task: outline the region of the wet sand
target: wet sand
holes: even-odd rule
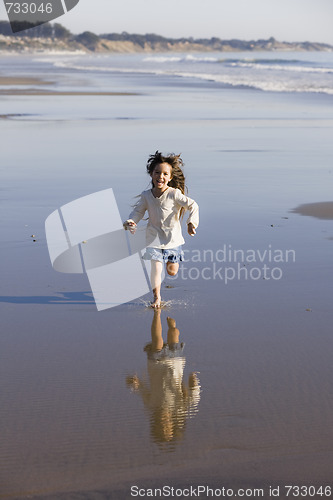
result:
[[[72,97],[79,96],[116,96],[135,95],[139,95],[135,93],[115,92],[93,92],[85,91],[87,92],[69,91],[52,91],[35,89],[26,89],[24,90],[20,89],[0,90],[0,95],[27,96],[31,95],[40,96],[74,96]]]
[[[312,217],[318,204],[331,208],[331,142],[333,117],[327,117],[327,103],[311,105],[297,97],[202,89],[199,105],[197,90],[180,91],[161,88],[158,95],[119,96],[113,100],[100,100],[96,95],[74,100],[69,114],[66,100],[38,99],[33,94],[20,102],[6,95],[4,113],[37,114],[26,120],[17,116],[0,122],[2,141],[2,182],[0,195],[6,218],[0,235],[4,266],[0,287],[2,327],[0,343],[2,445],[0,451],[0,498],[65,499],[129,499],[131,486],[183,488],[205,484],[212,488],[263,488],[268,499],[270,486],[281,488],[279,498],[286,498],[285,485],[326,487],[332,480],[333,444],[332,353],[332,219]],[[85,276],[56,273],[50,265],[44,231],[44,220],[55,209],[80,197],[112,186],[123,220],[127,217],[135,195],[146,188],[145,160],[156,149],[181,151],[185,160],[189,193],[201,206],[201,222],[195,238],[186,237],[187,258],[177,279],[165,281],[162,296],[169,306],[161,312],[162,336],[167,341],[167,317],[175,318],[184,347],[182,367],[173,368],[178,377],[155,375],[144,347],[152,340],[153,313],[140,298],[98,314]],[[260,250],[260,257],[243,262],[227,256],[229,250]],[[189,404],[191,373],[197,373],[201,390],[195,404]],[[257,273],[265,265],[283,270],[281,280]],[[167,382],[163,405],[155,394],[161,381]],[[285,260],[285,250],[295,250],[296,259]],[[226,266],[237,273],[226,283]],[[308,202],[312,207],[306,218],[300,216]],[[243,109],[250,109],[254,117],[243,119]],[[311,116],[302,121],[305,106]],[[221,119],[207,115],[219,112]],[[13,145],[20,145],[13,155]]]
[[[111,92],[95,91],[73,91],[53,90],[33,88],[29,87],[35,85],[41,86],[54,84],[54,82],[43,80],[39,78],[15,77],[0,76],[0,95],[25,96],[33,95],[38,96],[111,96],[139,95],[137,93],[127,92]],[[29,86],[28,88],[11,88],[1,89],[1,86],[24,87]],[[0,118],[5,118],[7,115],[0,115]]]
[[[39,78],[27,77],[21,77],[1,76],[0,74],[0,86],[6,85],[7,86],[11,85],[14,86],[38,85],[50,85],[53,83],[51,82],[45,81]]]
[[[321,219],[328,219],[333,220],[333,201],[329,202],[311,203],[301,205],[292,210],[293,213],[299,213],[300,215],[309,216]]]

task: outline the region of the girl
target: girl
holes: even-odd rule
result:
[[[138,201],[128,219],[124,224],[124,228],[134,232],[137,224],[143,217],[147,210],[149,218],[146,235],[149,241],[158,240],[157,244],[146,249],[143,259],[151,259],[151,283],[155,300],[151,303],[153,308],[159,308],[161,304],[161,297],[160,293],[163,264],[166,263],[167,274],[174,276],[178,273],[179,262],[183,260],[184,256],[181,246],[184,242],[180,222],[185,210],[189,210],[189,216],[187,220],[187,230],[189,235],[194,236],[199,222],[199,209],[197,203],[185,195],[185,178],[182,170],[183,162],[179,155],[171,154],[165,157],[157,150],[154,155],[150,155],[147,164],[147,172],[152,178],[152,188],[141,193]]]

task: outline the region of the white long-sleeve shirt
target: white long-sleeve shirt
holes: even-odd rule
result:
[[[187,224],[192,223],[195,228],[199,225],[199,207],[195,201],[181,193],[179,189],[168,187],[160,197],[154,197],[151,189],[145,191],[141,193],[140,198],[128,218],[137,223],[143,218],[146,211],[148,211],[149,218],[147,228],[147,241],[154,241],[157,236],[158,244],[148,245],[156,248],[168,249],[177,247],[185,243],[182,233],[179,217],[179,212],[182,207],[189,211],[189,215],[187,220]]]

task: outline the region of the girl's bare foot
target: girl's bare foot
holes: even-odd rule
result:
[[[155,309],[156,308],[160,308],[161,306],[161,298],[160,296],[156,296],[155,295],[154,300],[151,304],[151,307]]]

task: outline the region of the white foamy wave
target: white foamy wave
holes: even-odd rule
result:
[[[174,62],[178,62],[182,60],[182,58],[180,57],[169,57],[161,56],[159,57],[155,56],[148,56],[150,57],[145,57],[143,60],[143,62],[153,62],[161,64],[163,63]]]
[[[200,81],[213,82],[232,88],[250,88],[270,92],[309,92],[333,94],[333,59],[331,55],[325,57],[312,54],[310,60],[304,55],[297,54],[294,59],[290,55],[272,58],[256,57],[235,57],[227,56],[221,59],[221,54],[182,54],[164,54],[110,55],[75,57],[43,57],[42,61],[50,63],[55,68],[65,71],[74,71],[97,75],[108,74],[130,74],[163,76],[170,79],[178,77]]]
[[[190,54],[182,57],[176,56],[150,56],[143,59],[144,62],[155,62],[160,64],[172,62],[183,62],[204,63],[208,62],[211,63],[216,63],[221,61],[216,57],[203,57],[195,56]]]
[[[57,50],[47,49],[49,50],[44,50],[38,53],[38,57],[31,60],[34,62],[52,63],[56,67],[57,63],[54,58],[57,57],[71,57],[84,56],[87,54],[82,50],[69,51],[63,50]]]
[[[114,67],[106,66],[92,66],[76,64],[69,62],[58,62],[54,64],[60,68],[66,68],[74,70],[89,72],[101,72],[130,74],[147,74],[159,76],[161,75],[195,79],[220,83],[227,86],[237,88],[245,87],[264,91],[283,92],[311,92],[333,94],[333,89],[317,83],[311,83],[307,81],[291,80],[293,79],[278,80],[275,78],[257,79],[254,73],[249,74],[237,75],[229,74],[225,72],[221,73],[216,73],[188,72],[154,68],[150,69],[146,68],[141,69],[135,68]]]
[[[106,66],[90,66],[86,65],[74,64],[67,62],[62,62],[61,61],[54,63],[55,67],[68,69],[89,72],[108,72],[112,73],[116,72],[121,73],[127,73],[150,74],[157,74],[164,73],[157,70],[152,71],[148,70],[133,68],[116,67]]]
[[[238,61],[240,62],[231,62],[228,64],[232,67],[236,67],[265,70],[286,71],[303,72],[308,73],[306,72],[313,73],[326,73],[328,74],[333,73],[333,68],[314,67],[308,66],[283,65],[279,64],[271,64],[273,65],[258,63],[260,62],[244,62]]]
[[[220,61],[220,59],[216,57],[207,56],[203,57],[200,57],[191,55],[187,55],[184,59],[185,61],[196,62],[202,62],[206,63],[207,62],[211,63],[211,62],[215,63]]]
[[[236,88],[245,87],[264,91],[279,92],[310,92],[330,94],[333,95],[333,88],[321,86],[311,85],[305,82],[302,84],[290,81],[266,81],[243,77],[244,78],[234,77],[230,75],[194,73],[176,72],[175,76],[186,78],[196,78],[223,84],[224,85]]]

